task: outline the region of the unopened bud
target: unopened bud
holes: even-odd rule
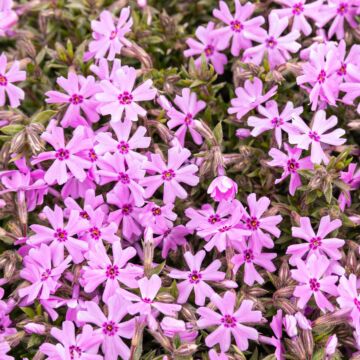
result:
[[[27,333],[32,334],[37,334],[41,335],[45,334],[46,328],[44,325],[35,323],[31,322],[33,323],[29,323],[25,325],[24,324],[24,329]]]
[[[196,352],[198,347],[198,345],[189,343],[191,344],[183,344],[174,351],[173,355],[176,356],[190,356]]]
[[[175,299],[174,298],[171,294],[163,292],[161,293],[159,293],[156,297],[156,299],[160,301],[160,302],[169,303],[173,303]]]

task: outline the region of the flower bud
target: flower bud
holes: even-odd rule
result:
[[[242,128],[240,128],[236,130],[236,136],[240,139],[245,139],[251,136],[251,131],[248,129]]]
[[[325,353],[330,356],[334,354],[335,354],[338,342],[338,340],[336,334],[335,334],[331,336],[330,336],[327,341],[325,349]]]
[[[41,335],[45,334],[46,330],[46,328],[44,325],[35,323],[29,323],[25,325],[24,326],[25,331],[29,334],[36,334]]]
[[[233,200],[235,197],[238,190],[237,184],[231,179],[229,177],[225,176],[219,176],[213,180],[209,186],[207,192],[215,201],[228,200]]]
[[[284,320],[283,318],[283,323],[285,330],[290,338],[291,337],[297,336],[298,332],[297,327],[297,322],[295,317],[291,315],[285,315]]]

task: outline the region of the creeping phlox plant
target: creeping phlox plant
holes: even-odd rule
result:
[[[360,0],[189,1],[185,0],[0,0],[0,360],[154,360],[243,360],[329,360],[360,359],[360,140]]]

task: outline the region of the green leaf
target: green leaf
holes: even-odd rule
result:
[[[20,307],[21,310],[30,318],[31,318],[31,319],[35,317],[35,312],[32,308],[28,307]]]
[[[33,115],[31,119],[31,122],[39,123],[44,124],[48,122],[53,116],[57,114],[57,111],[51,110],[44,110],[46,111],[39,112]]]
[[[165,267],[166,261],[165,261],[161,263],[154,268],[152,269],[151,270],[149,275],[151,276],[155,274],[157,274],[157,275],[162,272],[163,268]]]
[[[216,126],[214,129],[214,134],[217,141],[219,145],[221,145],[223,141],[223,137],[222,122],[220,121]]]
[[[14,125],[9,125],[5,126],[0,129],[1,132],[7,135],[14,135],[18,133],[19,132],[24,129],[24,125],[18,124],[12,124]]]

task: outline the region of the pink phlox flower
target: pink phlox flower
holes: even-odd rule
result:
[[[337,76],[344,80],[345,82],[349,82],[356,81],[359,73],[360,61],[360,45],[356,44],[353,45],[346,56],[346,45],[345,40],[341,40],[338,45],[336,49],[338,58],[340,65],[336,72]]]
[[[327,3],[322,5],[320,9],[319,14],[317,18],[317,24],[319,27],[323,27],[332,20],[331,26],[329,28],[328,35],[329,39],[333,37],[335,33],[338,40],[343,39],[345,35],[344,26],[346,21],[353,29],[357,26],[356,15],[357,10],[359,5],[357,0],[327,0]]]
[[[177,287],[179,294],[177,302],[181,304],[186,303],[193,289],[194,290],[195,296],[195,304],[199,306],[204,306],[206,298],[210,298],[214,291],[208,284],[208,281],[218,282],[225,279],[225,273],[220,271],[221,263],[218,259],[214,261],[203,270],[201,270],[201,266],[206,254],[205,250],[201,250],[194,255],[187,251],[184,255],[186,263],[189,267],[189,271],[181,271],[173,268],[169,274],[170,278],[185,280],[178,283]]]
[[[119,227],[121,223],[122,236],[129,241],[136,239],[141,235],[142,229],[140,223],[140,216],[142,212],[142,209],[136,206],[134,200],[133,196],[127,188],[117,188],[107,194],[107,202],[116,206],[119,209],[110,212],[109,216],[108,221],[115,223]]]
[[[126,299],[133,303],[127,307],[127,311],[132,315],[137,314],[146,315],[148,323],[151,329],[155,330],[157,326],[155,318],[157,317],[158,312],[170,316],[176,316],[177,312],[181,310],[181,305],[160,302],[156,301],[156,297],[161,287],[162,283],[161,279],[158,275],[154,274],[149,279],[145,277],[137,281],[140,291],[140,296],[134,294],[122,289],[118,292]]]
[[[292,26],[292,30],[297,30],[302,33],[306,36],[309,36],[312,32],[312,28],[307,19],[309,18],[316,21],[319,17],[319,11],[323,3],[323,0],[313,1],[315,2],[306,3],[306,0],[277,0],[276,2],[284,6],[284,8],[272,10],[275,13],[281,18],[285,17],[289,19],[293,18]]]
[[[358,164],[354,163],[350,163],[347,171],[341,171],[340,174],[340,178],[344,183],[348,185],[349,188],[350,189],[346,191],[342,190],[341,194],[340,194],[338,199],[339,205],[341,210],[344,211],[346,206],[349,207],[351,206],[351,198],[350,191],[358,189],[360,186],[360,169],[356,170]]]
[[[106,153],[99,162],[99,169],[98,174],[100,177],[99,185],[103,185],[112,182],[116,182],[115,189],[122,189],[127,188],[132,195],[136,206],[142,206],[144,202],[145,191],[142,185],[142,182],[145,175],[145,171],[138,162],[125,162],[123,156],[119,152],[113,153],[115,154]]]
[[[196,186],[199,182],[199,177],[194,174],[199,170],[197,166],[193,164],[182,166],[191,156],[191,153],[187,148],[173,147],[168,150],[168,161],[166,165],[160,154],[151,154],[151,161],[147,161],[143,164],[143,168],[149,172],[152,171],[159,174],[148,176],[141,180],[141,185],[146,186],[145,195],[146,198],[151,197],[160,186],[164,185],[163,196],[163,200],[165,204],[171,203],[175,202],[176,197],[183,199],[187,198],[187,192],[179,183],[184,183],[191,186]]]
[[[103,334],[102,350],[104,354],[104,360],[114,360],[119,357],[125,360],[130,360],[130,349],[121,338],[131,339],[133,337],[135,330],[135,319],[126,320],[121,322],[128,313],[127,307],[130,303],[120,295],[116,294],[110,298],[108,304],[107,316],[94,301],[90,301],[86,302],[86,311],[80,311],[78,314],[78,320],[97,325],[96,334]]]
[[[235,6],[235,12],[233,16],[230,11],[228,5],[223,1],[219,1],[219,9],[213,9],[213,16],[225,23],[225,26],[213,31],[213,36],[217,38],[228,45],[231,40],[231,54],[236,57],[239,56],[240,49],[246,49],[252,46],[252,42],[247,38],[248,33],[257,33],[262,25],[264,24],[265,20],[262,16],[251,18],[256,6],[249,1],[242,6],[239,0],[234,0]]]
[[[111,121],[116,122],[122,121],[123,118],[130,121],[137,121],[139,116],[146,116],[146,110],[136,103],[136,102],[154,100],[157,90],[152,87],[152,82],[150,78],[134,89],[137,74],[135,68],[129,67],[125,67],[116,71],[112,83],[108,80],[102,80],[100,83],[101,91],[96,96],[98,103],[98,111],[103,115],[111,115]]]
[[[24,259],[24,267],[20,272],[20,276],[32,284],[18,290],[20,298],[27,297],[26,302],[31,304],[36,298],[45,299],[49,299],[50,294],[54,294],[61,285],[58,281],[65,270],[69,267],[71,260],[71,256],[69,256],[63,260],[57,261],[55,256],[56,250],[55,248],[51,248],[45,244],[41,244],[39,248],[34,248],[30,250],[28,255]]]
[[[64,198],[71,197],[74,199],[84,198],[88,189],[96,190],[96,184],[93,179],[91,179],[88,172],[86,178],[82,181],[79,180],[75,177],[70,175],[69,179],[66,182],[63,186],[61,190],[61,197]]]
[[[235,310],[236,297],[234,293],[227,290],[222,299],[217,293],[212,295],[211,302],[216,306],[220,313],[214,311],[207,307],[200,307],[197,311],[201,318],[197,321],[198,328],[202,329],[217,326],[217,328],[210,334],[206,337],[205,342],[208,347],[212,347],[218,343],[222,352],[226,352],[230,348],[231,342],[231,335],[234,336],[237,347],[242,351],[246,351],[249,345],[248,340],[258,340],[258,334],[257,330],[243,324],[250,323],[256,323],[261,321],[262,317],[261,311],[254,311],[252,310],[254,303],[250,300],[243,300],[239,308]]]
[[[350,274],[347,279],[344,275],[340,279],[338,289],[338,294],[337,301],[341,309],[348,310],[353,326],[359,331],[360,329],[360,295],[358,291],[359,286],[358,285],[358,280],[355,274]]]
[[[40,351],[47,356],[47,360],[102,360],[103,356],[97,354],[99,346],[103,340],[102,334],[94,333],[93,329],[90,325],[86,325],[82,328],[82,332],[77,335],[76,336],[74,323],[70,321],[64,321],[62,324],[62,330],[54,327],[51,330],[51,334],[59,343],[56,344],[44,343],[40,346]]]
[[[157,234],[159,231],[161,232],[167,229],[172,226],[177,217],[177,213],[173,212],[174,204],[167,204],[160,206],[153,202],[149,202],[142,210],[139,215],[139,220],[141,224],[144,228],[148,226],[152,228],[153,232]]]
[[[317,256],[323,255],[333,260],[340,260],[342,255],[339,250],[344,246],[345,242],[344,240],[336,238],[326,238],[326,236],[342,226],[342,222],[338,219],[331,221],[329,214],[321,218],[316,235],[313,229],[309,217],[300,217],[300,227],[292,227],[292,237],[296,238],[300,238],[306,241],[306,243],[290,245],[285,253],[291,255],[290,264],[295,265],[298,258],[302,259],[307,254],[308,259],[313,253]]]
[[[227,56],[220,52],[224,50],[228,44],[218,37],[214,36],[213,32],[215,25],[213,22],[209,22],[206,27],[204,26],[200,26],[197,28],[195,33],[196,37],[199,41],[191,38],[186,41],[189,48],[183,52],[185,57],[191,57],[196,55],[200,55],[195,60],[195,65],[199,68],[201,65],[203,55],[207,63],[211,62],[215,70],[219,74],[224,74],[224,67],[228,61]]]
[[[91,27],[93,31],[92,35],[93,39],[89,45],[89,50],[92,56],[98,59],[106,58],[111,61],[114,60],[116,55],[121,53],[122,46],[130,46],[131,42],[124,37],[130,31],[133,24],[130,12],[130,7],[123,7],[121,12],[116,24],[115,24],[113,16],[110,11],[105,10],[100,13],[100,20],[91,20]]]
[[[257,65],[260,65],[266,53],[269,61],[270,68],[273,69],[277,66],[285,63],[292,58],[291,57],[290,53],[296,53],[301,48],[301,44],[295,41],[300,37],[300,32],[297,30],[293,30],[284,36],[281,35],[287,27],[289,21],[287,17],[281,18],[275,13],[271,12],[268,18],[269,26],[269,30],[260,29],[256,32],[250,32],[245,34],[249,39],[261,44],[246,49],[243,55],[245,61],[251,62]]]
[[[136,250],[132,247],[122,248],[119,240],[112,244],[112,259],[107,255],[105,247],[101,244],[95,244],[89,251],[87,255],[87,265],[82,268],[82,281],[84,285],[84,290],[89,293],[93,292],[101,284],[105,283],[105,287],[101,297],[106,304],[120,287],[119,282],[124,285],[133,288],[138,287],[137,279],[141,277],[143,273],[141,267],[129,263],[129,260],[136,256]]]
[[[277,254],[275,253],[265,253],[258,249],[251,243],[247,244],[244,242],[236,245],[236,249],[240,253],[232,257],[231,262],[235,265],[233,270],[235,274],[236,274],[240,267],[244,264],[244,281],[247,285],[252,286],[256,282],[260,284],[264,284],[264,279],[256,269],[255,265],[264,269],[269,272],[274,272],[276,268],[273,263],[272,260],[276,258]]]
[[[282,131],[289,133],[296,131],[296,129],[291,125],[290,121],[292,118],[293,114],[300,115],[303,111],[303,107],[299,107],[295,108],[294,107],[292,102],[287,102],[286,105],[280,114],[278,108],[277,102],[273,100],[266,102],[265,107],[261,105],[257,107],[258,112],[266,118],[261,118],[253,116],[248,117],[248,123],[249,127],[254,127],[250,134],[255,137],[266,131],[272,130],[276,140],[278,147],[281,148],[282,144]]]
[[[270,205],[270,199],[264,196],[256,200],[256,194],[253,193],[247,196],[247,201],[249,209],[247,211],[241,203],[240,206],[240,210],[242,215],[242,219],[245,224],[245,228],[250,231],[250,244],[258,251],[260,251],[262,247],[271,248],[275,247],[273,241],[268,233],[269,233],[279,239],[281,232],[277,226],[282,220],[282,216],[278,215],[272,216],[262,216],[267,210]]]
[[[290,195],[294,196],[296,190],[301,184],[301,178],[298,172],[300,170],[309,169],[313,169],[314,166],[309,157],[300,158],[303,150],[296,147],[291,147],[285,143],[284,147],[287,153],[287,154],[275,148],[273,148],[269,151],[269,155],[274,159],[270,161],[269,160],[268,165],[274,167],[283,167],[283,172],[280,178],[275,180],[275,184],[278,184],[289,176],[290,177],[289,191]]]
[[[51,243],[50,248],[54,252],[53,256],[56,261],[62,261],[64,258],[64,249],[65,247],[76,264],[80,263],[84,258],[83,254],[88,248],[88,243],[75,237],[88,228],[88,224],[86,220],[79,217],[79,213],[76,211],[71,211],[69,218],[66,224],[64,222],[64,217],[63,210],[56,204],[54,210],[48,207],[44,208],[43,212],[49,222],[51,227],[47,227],[39,224],[34,224],[30,226],[31,230],[36,233],[29,237],[27,241],[28,245],[38,245],[44,243]]]
[[[132,122],[128,120],[122,122],[114,122],[110,123],[111,127],[115,132],[117,140],[112,137],[111,133],[103,132],[96,135],[97,144],[95,148],[96,153],[101,155],[107,152],[113,153],[118,152],[120,155],[126,162],[128,164],[134,161],[137,161],[141,163],[147,158],[141,154],[138,149],[145,149],[149,147],[152,138],[145,136],[146,132],[146,128],[142,126],[138,126],[132,136],[130,136],[132,126]]]
[[[339,91],[339,84],[337,72],[342,65],[338,59],[336,48],[330,47],[325,44],[318,44],[315,48],[311,49],[309,56],[309,61],[302,64],[302,75],[297,77],[297,84],[306,89],[309,93],[310,102],[312,105],[310,110],[315,111],[318,107],[319,99],[326,104],[329,104],[335,106]],[[305,84],[309,84],[309,86],[303,85]]]
[[[195,341],[198,335],[198,331],[195,330],[195,326],[190,322],[186,323],[182,320],[176,319],[172,317],[165,316],[162,320],[160,324],[161,328],[163,331],[165,336],[173,339],[174,338],[179,337],[181,341],[187,343]]]
[[[101,58],[98,63],[97,65],[93,63],[90,67],[90,70],[101,80],[107,80],[111,82],[113,82],[113,80],[117,71],[122,69],[121,63],[121,59],[115,59],[112,63],[111,70],[110,67],[111,62],[104,58]]]
[[[345,134],[345,130],[338,128],[329,132],[328,131],[336,126],[338,122],[337,117],[333,115],[328,119],[326,119],[326,113],[324,110],[320,110],[315,113],[311,127],[308,126],[300,117],[295,114],[293,116],[293,120],[292,124],[297,127],[300,133],[299,134],[293,133],[289,134],[289,142],[296,145],[300,149],[308,150],[311,144],[311,161],[315,164],[321,164],[322,161],[326,166],[329,162],[329,158],[325,153],[322,144],[326,144],[334,146],[339,146],[345,143],[346,139],[340,137]]]
[[[206,102],[199,100],[198,102],[196,93],[191,92],[189,88],[183,88],[182,91],[182,96],[176,95],[174,102],[180,110],[178,110],[173,107],[172,106],[168,112],[167,110],[167,116],[171,119],[167,122],[167,126],[171,129],[178,127],[177,131],[175,132],[175,136],[178,138],[181,145],[184,146],[186,132],[189,131],[195,144],[201,145],[203,141],[202,137],[195,128],[194,120],[196,120],[196,115],[206,107]]]
[[[309,301],[312,296],[314,296],[315,302],[322,312],[326,312],[326,310],[333,311],[334,307],[325,296],[324,293],[334,296],[338,296],[337,286],[335,285],[338,279],[338,276],[332,275],[324,275],[330,263],[330,262],[325,256],[313,254],[308,258],[306,263],[298,257],[296,260],[297,269],[291,270],[291,275],[294,280],[298,281],[298,284],[295,289],[293,295],[298,298],[297,304],[300,309],[303,309]]]
[[[6,94],[9,100],[11,108],[17,108],[20,104],[20,100],[24,99],[25,95],[24,91],[20,88],[14,85],[13,83],[26,80],[26,72],[19,70],[20,65],[19,61],[14,61],[11,66],[9,70],[7,70],[7,60],[6,56],[3,52],[0,56],[0,106],[4,106],[6,102]],[[1,11],[0,13],[0,27],[1,25]],[[0,36],[1,34],[1,26],[0,28]]]
[[[209,352],[209,359],[212,360],[228,360],[229,358],[224,352],[220,352],[219,354],[213,349],[212,348]]]
[[[233,200],[236,196],[238,189],[237,183],[230,178],[224,175],[217,176],[210,184],[207,191],[207,193],[216,201],[220,201],[224,200],[229,201]]]
[[[247,79],[245,82],[244,87],[239,87],[235,89],[235,92],[237,97],[231,100],[231,107],[229,107],[228,112],[230,114],[236,114],[236,118],[239,120],[250,111],[254,109],[260,105],[268,100],[275,95],[278,87],[276,86],[273,87],[267,92],[263,95],[263,83],[259,78],[255,77],[252,81]]]
[[[343,99],[342,100],[344,103],[354,105],[354,100],[360,96],[360,66],[357,66],[355,71],[353,72],[352,73],[352,79],[342,84],[340,84],[340,90],[346,93]],[[357,109],[357,111],[360,115],[360,103],[359,102]]]
[[[84,132],[84,127],[80,126],[74,130],[73,135],[69,142],[65,145],[64,129],[61,127],[53,127],[50,132],[45,132],[40,136],[53,147],[55,151],[42,152],[30,162],[34,165],[47,160],[54,160],[44,176],[44,180],[50,185],[57,183],[60,185],[64,184],[69,178],[68,170],[80,181],[84,181],[86,178],[86,174],[85,170],[91,167],[91,162],[81,156],[79,153],[91,147],[91,140],[85,137]]]
[[[2,360],[15,360],[13,356],[7,355],[7,354],[11,349],[9,345],[6,341],[0,341],[0,355]]]
[[[71,71],[68,74],[68,78],[60,77],[57,80],[57,84],[67,93],[63,93],[58,91],[49,91],[44,94],[47,96],[46,103],[51,104],[67,104],[68,106],[66,111],[61,121],[61,125],[64,127],[70,126],[75,128],[80,125],[88,126],[88,123],[92,124],[99,120],[99,116],[96,110],[97,103],[94,98],[94,95],[100,90],[98,85],[97,85],[93,76],[84,77]]]
[[[3,340],[4,338],[5,337],[16,334],[17,332],[16,328],[15,327],[11,327],[12,323],[12,321],[9,316],[5,313],[4,312],[0,312],[0,340]]]
[[[10,32],[9,30],[17,23],[18,19],[16,12],[12,9],[13,5],[13,1],[11,0],[0,0],[0,37],[4,37]]]

